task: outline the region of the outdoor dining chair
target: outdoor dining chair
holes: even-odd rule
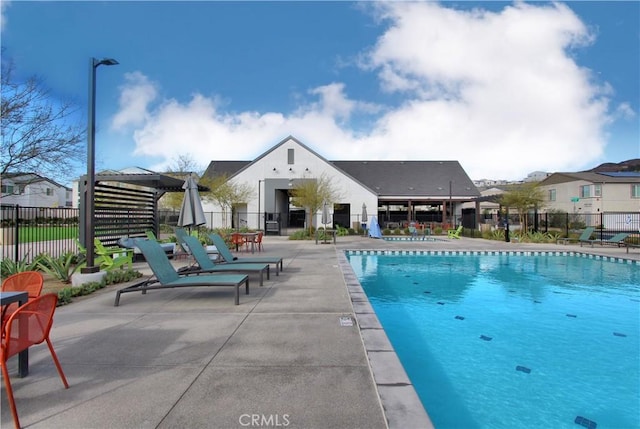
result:
[[[45,294],[19,307],[9,318],[3,329],[3,334],[0,350],[0,363],[8,399],[16,429],[20,429],[20,425],[12,388],[7,367],[7,360],[11,357],[32,346],[46,341],[55,365],[65,388],[69,386],[49,337],[58,298],[56,294]]]
[[[9,276],[3,280],[1,290],[4,292],[28,292],[28,300],[31,301],[39,297],[43,288],[44,280],[43,276],[40,272],[34,271],[24,271]],[[3,326],[10,316],[14,312],[18,309],[18,303],[13,303],[5,306],[2,310],[2,324]]]

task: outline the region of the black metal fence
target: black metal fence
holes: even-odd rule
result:
[[[22,207],[18,205],[0,205],[1,253],[1,258],[10,258],[16,261],[21,260],[30,261],[41,253],[48,253],[55,257],[68,252],[78,252],[77,240],[79,229],[79,209],[69,208]]]
[[[0,224],[1,228],[0,243],[1,258],[30,261],[41,253],[47,253],[53,256],[59,256],[67,252],[78,253],[78,241],[80,229],[79,210],[74,208],[56,208],[24,207],[16,205],[0,205]],[[517,213],[510,213],[508,219],[511,230],[524,229],[537,232],[556,232],[566,237],[587,227],[596,227],[597,239],[606,239],[617,233],[624,232],[635,242],[640,242],[640,212],[610,212],[593,214],[552,212],[550,213],[528,213],[521,218]],[[216,212],[206,212],[207,227],[222,227],[241,228],[258,224],[268,233],[285,234],[301,226],[288,216],[277,213],[245,213],[227,216]],[[481,236],[480,231],[486,229],[505,228],[505,216],[482,216],[479,225],[474,212],[470,211],[453,220],[453,226],[462,225],[469,231],[479,231],[473,236]],[[132,220],[125,214],[120,213],[115,220],[123,224],[116,233],[112,229],[96,231],[109,236],[113,240],[133,232]],[[395,213],[391,216],[381,211],[378,215],[378,222],[383,228],[390,222],[396,222],[400,228],[406,223],[406,214]],[[159,210],[158,221],[161,226],[175,227],[178,221],[178,212]],[[418,222],[427,223],[443,223],[441,213],[434,213],[417,218]],[[350,225],[354,228],[362,222],[359,214],[348,216]],[[143,228],[150,228],[153,224],[148,221],[148,215],[142,224],[134,222],[137,233]],[[167,228],[160,228],[166,232]]]

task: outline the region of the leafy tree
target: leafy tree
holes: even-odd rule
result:
[[[173,177],[186,180],[189,175],[193,175],[197,178],[202,177],[203,170],[191,155],[187,154],[181,154],[174,158],[168,168],[167,175]],[[162,196],[159,203],[164,207],[179,210],[183,200],[184,194],[179,192],[169,192]]]
[[[225,175],[213,177],[203,177],[199,183],[210,188],[210,191],[201,193],[202,200],[215,202],[222,208],[222,216],[223,226],[227,227],[228,223],[227,216],[228,212],[233,210],[234,206],[247,202],[254,197],[254,189],[247,183],[237,183],[231,180]]]
[[[524,231],[528,230],[527,219],[526,215],[529,210],[541,208],[544,204],[544,195],[542,190],[538,187],[538,183],[534,182],[530,182],[521,185],[501,195],[499,200],[501,205],[505,207],[514,208],[517,210],[520,223]]]
[[[318,179],[303,179],[296,184],[292,191],[292,198],[291,203],[296,206],[304,208],[307,216],[307,224],[309,228],[309,235],[312,235],[313,228],[312,221],[312,216],[322,209],[324,203],[332,204],[338,201],[341,197],[340,193],[333,185],[330,178],[326,174],[322,174]]]
[[[72,101],[53,99],[39,78],[31,77],[24,82],[15,81],[13,70],[13,63],[9,60],[2,61],[0,122],[1,126],[0,167],[0,176],[10,172],[32,172],[52,178],[65,179],[65,175],[71,168],[74,162],[83,160],[85,128],[79,125],[76,119],[78,108]]]

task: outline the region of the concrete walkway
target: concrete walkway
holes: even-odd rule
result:
[[[337,245],[295,241],[269,236],[264,240],[265,253],[285,256],[285,270],[277,277],[272,269],[271,279],[260,289],[256,276],[252,276],[250,295],[240,295],[240,306],[233,305],[233,288],[189,288],[123,294],[118,308],[113,306],[117,284],[57,309],[51,337],[71,387],[65,391],[44,345],[33,347],[30,353],[30,374],[26,379],[11,377],[22,427],[39,428],[226,428],[261,427],[318,428],[429,428],[430,422],[343,254],[345,249],[516,250],[580,251],[640,260],[640,251],[612,248],[506,243],[472,239],[414,242],[390,242],[358,237],[339,237]],[[11,416],[3,389],[1,427],[12,427]],[[15,357],[10,362],[10,373],[16,374]],[[147,264],[136,264],[141,271],[148,272]]]

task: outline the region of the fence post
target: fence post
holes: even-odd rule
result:
[[[568,237],[569,237],[569,212],[565,213],[565,236]]]
[[[14,237],[14,261],[18,262],[19,258],[19,235],[18,237],[19,229],[19,206],[17,203],[15,206],[15,213],[14,218],[15,216],[14,233],[13,231]]]

